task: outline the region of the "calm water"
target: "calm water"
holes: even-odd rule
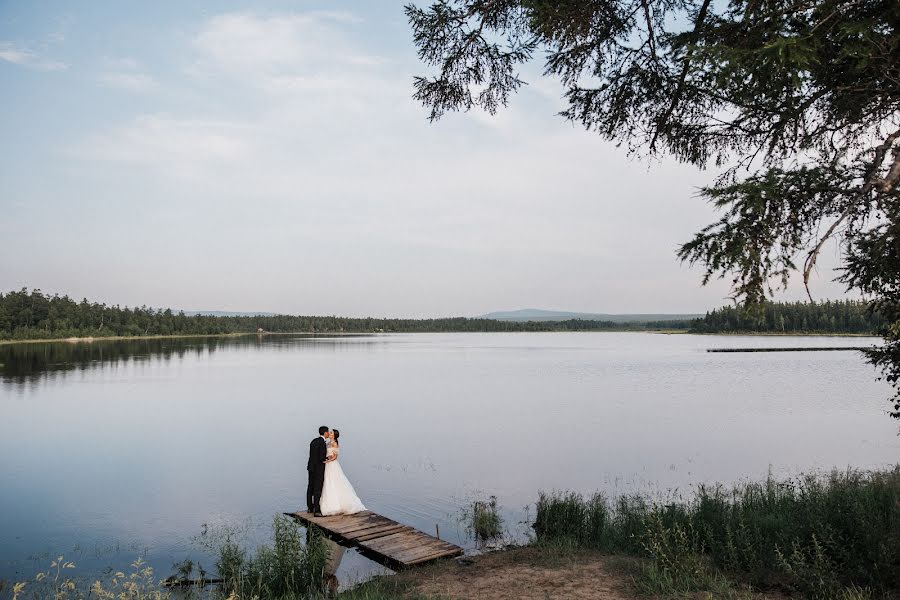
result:
[[[242,525],[251,540],[263,539],[272,515],[304,504],[306,449],[321,423],[342,430],[342,465],[368,508],[430,532],[439,523],[443,537],[471,546],[456,518],[463,503],[479,495],[497,495],[512,533],[525,531],[519,524],[540,489],[602,490],[615,494],[639,489],[665,495],[708,480],[726,482],[819,469],[886,466],[900,459],[898,424],[884,415],[889,389],[856,352],[709,354],[704,349],[716,346],[863,346],[877,340],[854,338],[761,338],[619,333],[422,334],[328,339],[281,337],[0,346],[0,579],[32,574],[34,558],[65,553],[87,568],[126,564],[141,553],[165,576],[174,561],[193,556],[210,568],[212,562],[192,540],[204,523]],[[338,573],[345,582],[372,572],[373,564],[349,552]]]

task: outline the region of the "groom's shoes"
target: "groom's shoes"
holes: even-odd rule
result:
[[[323,517],[323,515],[321,512],[317,511],[313,513],[314,518],[315,517]]]

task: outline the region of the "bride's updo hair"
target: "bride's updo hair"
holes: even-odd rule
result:
[[[334,429],[332,430],[333,436],[333,441],[339,445],[338,438],[339,440],[340,434],[340,433],[338,429]]]

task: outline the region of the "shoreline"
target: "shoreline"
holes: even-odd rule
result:
[[[378,335],[377,332],[274,332],[240,332],[236,333],[204,334],[182,334],[135,336],[114,336],[84,337],[22,339],[23,340],[0,340],[0,346],[6,345],[52,343],[69,343],[73,344],[112,341],[135,340],[177,339],[200,338],[233,338],[249,336],[287,336],[322,337],[357,337]]]
[[[287,336],[320,337],[362,337],[389,334],[452,333],[627,333],[648,333],[662,335],[736,336],[737,337],[843,337],[854,338],[881,337],[877,334],[854,333],[786,332],[693,332],[680,329],[624,329],[571,330],[521,331],[493,332],[489,331],[405,332],[401,331],[385,332],[242,332],[211,334],[173,334],[169,335],[77,337],[55,338],[0,339],[0,346],[7,345],[49,343],[90,343],[108,341],[173,339],[204,338],[233,338],[249,336]]]

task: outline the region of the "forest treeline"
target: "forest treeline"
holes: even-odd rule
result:
[[[554,322],[517,322],[461,317],[429,319],[398,319],[276,315],[268,316],[227,316],[187,315],[167,309],[112,306],[83,299],[79,302],[65,296],[43,294],[39,289],[24,289],[0,295],[0,339],[15,340],[90,337],[176,335],[207,335],[255,332],[259,329],[269,332],[325,333],[420,332],[487,332],[685,329],[690,326],[690,321],[658,321],[635,323],[619,323],[607,321],[573,320]]]
[[[850,334],[876,334],[886,325],[878,313],[870,310],[867,302],[855,300],[835,301],[782,303],[778,302],[767,302],[752,307],[728,306],[713,310],[692,323],[690,330],[696,333],[754,332],[759,333],[827,333]]]
[[[288,333],[448,332],[585,331],[660,330],[688,330],[699,333],[754,332],[783,333],[828,333],[875,334],[884,324],[877,314],[869,311],[865,302],[850,300],[840,301],[781,303],[769,302],[754,308],[725,307],[711,311],[701,319],[636,322],[628,323],[575,319],[562,321],[520,322],[458,317],[429,319],[399,319],[277,315],[261,316],[231,316],[187,315],[167,309],[112,306],[86,300],[76,301],[66,296],[44,294],[38,289],[24,289],[0,295],[0,339],[14,340],[83,337],[182,335],[207,335],[254,332],[261,329],[267,332]]]

